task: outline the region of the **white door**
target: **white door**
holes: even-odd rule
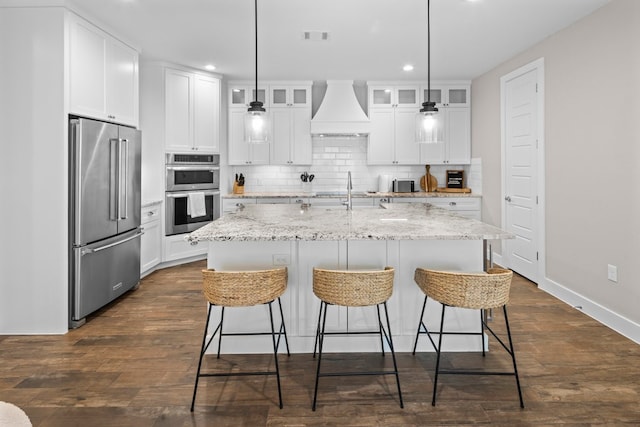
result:
[[[517,70],[502,78],[501,85],[502,90],[503,138],[503,169],[504,173],[503,198],[503,227],[517,238],[503,241],[503,260],[508,267],[534,282],[538,283],[540,262],[542,255],[540,216],[544,212],[539,205],[541,185],[539,162],[543,162],[539,151],[542,132],[542,118],[540,113],[541,101],[538,91],[541,87],[542,71],[540,63],[535,63]]]

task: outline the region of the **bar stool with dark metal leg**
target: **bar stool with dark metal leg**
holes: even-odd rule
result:
[[[318,351],[316,377],[312,410],[316,409],[319,381],[320,377],[334,376],[395,375],[401,409],[403,406],[403,402],[386,301],[391,297],[393,288],[394,274],[394,269],[387,266],[384,270],[366,271],[330,270],[313,268],[313,292],[321,301],[314,354],[317,346]],[[321,366],[324,340],[326,335],[347,335],[355,333],[360,334],[379,334],[382,344],[385,339],[392,356],[394,369],[390,370],[346,372],[321,372]],[[355,307],[376,306],[378,325],[378,329],[374,331],[344,332],[327,332],[325,329],[328,305]],[[380,306],[383,305],[386,321],[386,325],[382,322]],[[384,356],[384,345],[381,352]]]
[[[203,270],[203,293],[208,304],[207,318],[204,330],[191,407],[193,413],[199,379],[201,377],[217,377],[263,375],[275,375],[277,380],[279,407],[283,408],[278,359],[278,350],[281,336],[284,336],[288,356],[289,349],[280,296],[286,291],[288,275],[287,267],[275,269],[251,271],[225,271]],[[222,336],[236,336],[271,335],[273,347],[275,370],[263,371],[250,371],[226,373],[201,373],[202,362],[208,348],[217,333],[219,335],[218,342],[217,358],[220,358],[220,349],[222,342]],[[224,309],[230,307],[244,307],[261,305],[267,304],[269,309],[270,332],[232,333],[223,333]],[[222,307],[220,321],[210,338],[207,340],[209,321],[214,306]],[[278,303],[281,321],[279,329],[275,330],[272,304],[276,299]]]
[[[441,271],[417,268],[414,277],[415,281],[423,292],[425,297],[419,321],[413,352],[414,356],[420,334],[426,334],[437,353],[432,400],[432,405],[435,407],[438,378],[440,374],[493,375],[510,375],[515,376],[520,405],[524,409],[523,400],[506,306],[509,300],[509,295],[513,272],[509,270],[494,268],[488,269],[486,273],[465,273]],[[512,358],[513,371],[444,370],[440,369],[442,350],[442,335],[482,335],[482,353],[484,358],[485,352],[484,329],[491,333]],[[455,307],[480,310],[480,332],[445,332],[443,328],[446,307]],[[483,311],[499,307],[503,309],[508,340],[508,345],[489,327],[483,315]],[[424,323],[423,318],[428,297],[441,303],[442,307],[439,332],[430,332]],[[431,335],[438,335],[438,345],[434,342]]]

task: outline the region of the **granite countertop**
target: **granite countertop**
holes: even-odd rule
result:
[[[473,240],[514,238],[512,234],[493,226],[457,215],[449,211],[424,203],[415,204],[382,204],[378,207],[355,208],[349,212],[343,207],[312,207],[304,208],[299,205],[279,204],[269,204],[247,205],[212,222],[186,236],[189,241],[261,241],[318,240]]]
[[[250,198],[304,198],[308,197],[317,198],[329,198],[346,197],[346,191],[323,192],[283,191],[281,192],[246,192],[242,194],[236,194],[230,193],[223,196],[223,198],[235,199]],[[426,192],[397,193],[395,192],[369,192],[355,191],[351,194],[353,198],[408,198],[431,197],[481,197],[481,194],[469,193]]]

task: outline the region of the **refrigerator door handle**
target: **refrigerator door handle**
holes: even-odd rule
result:
[[[81,233],[81,222],[78,220],[81,216],[81,205],[79,193],[81,186],[81,174],[79,173],[81,165],[81,153],[77,152],[80,145],[80,122],[77,118],[70,121],[71,142],[72,141],[71,153],[73,157],[72,162],[74,170],[74,184],[73,198],[74,210],[74,244],[79,244],[79,237]]]
[[[106,249],[119,245],[137,238],[143,235],[144,233],[145,232],[141,231],[140,232],[134,235],[122,240],[106,245],[97,248],[91,249],[93,248],[86,248],[82,249],[81,254],[82,255],[84,255],[99,252]]]
[[[114,221],[118,221],[119,209],[119,156],[119,140],[114,138],[115,139],[110,139],[110,178],[109,204],[110,208],[109,219]]]
[[[123,190],[124,202],[124,215],[119,218],[123,220],[128,218],[128,191],[129,163],[129,141],[126,139],[122,139],[121,142],[124,146],[124,162],[122,186]]]
[[[121,209],[122,205],[122,186],[123,182],[122,175],[123,171],[122,164],[122,139],[118,138],[117,141],[117,194],[116,198],[117,200],[117,212],[116,210],[117,221],[123,218],[122,217]]]

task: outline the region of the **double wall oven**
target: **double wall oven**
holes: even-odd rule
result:
[[[166,158],[166,191],[165,196],[166,216],[165,232],[166,236],[191,232],[216,219],[220,216],[220,158],[218,154],[189,154],[167,153]],[[192,212],[194,206],[198,207]]]

